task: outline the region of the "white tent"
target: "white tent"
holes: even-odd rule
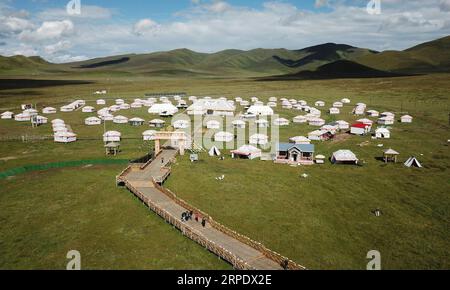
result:
[[[112,121],[114,120],[114,116],[112,114],[106,113],[101,115],[100,114],[100,118],[105,121]]]
[[[338,108],[342,108],[343,107],[343,103],[341,102],[334,102],[332,106],[333,107]]]
[[[375,110],[369,110],[366,112],[368,116],[374,117],[378,117],[379,116],[379,112]]]
[[[271,116],[275,113],[274,112],[272,108],[268,106],[258,105],[253,105],[247,110],[247,114],[248,113],[259,116]]]
[[[273,108],[277,107],[277,103],[275,102],[268,102],[267,105],[268,106],[272,108]]]
[[[121,140],[121,133],[117,131],[109,131],[104,134],[103,135],[103,141],[106,142],[120,142]]]
[[[297,116],[293,118],[293,122],[296,123],[300,124],[302,123],[306,123],[307,121],[307,117],[305,116],[300,116],[302,115],[298,116]]]
[[[155,134],[158,132],[154,130],[148,130],[142,133],[143,137],[143,140],[146,141],[151,141],[155,140]]]
[[[36,116],[32,118],[32,122],[36,125],[38,125],[47,124],[48,122],[48,118],[47,118],[43,116],[38,116],[40,115]]]
[[[255,145],[266,145],[269,141],[269,139],[267,135],[263,134],[255,134],[251,136],[250,137],[249,143]]]
[[[413,117],[409,115],[405,115],[401,117],[401,123],[412,123],[413,119]]]
[[[284,118],[279,118],[275,119],[273,123],[274,123],[275,126],[288,126],[289,124],[289,120],[288,120]]]
[[[416,157],[411,157],[403,164],[407,167],[416,167],[421,168],[423,167],[419,161],[418,161]]]
[[[113,118],[113,122],[117,124],[124,124],[128,123],[128,118],[118,115],[120,116],[116,116]]]
[[[116,99],[115,101],[116,105],[120,105],[125,103],[126,102],[122,99]]]
[[[216,156],[220,156],[221,154],[220,150],[215,146],[213,146],[209,151],[209,156],[213,157]]]
[[[100,125],[102,121],[100,118],[96,117],[90,117],[85,119],[85,125],[92,126],[96,125]]]
[[[29,121],[31,120],[31,116],[29,114],[21,113],[22,114],[18,114],[14,116],[14,120],[20,122],[24,122]]]
[[[57,112],[56,108],[50,107],[45,107],[42,111],[43,114],[56,114]]]
[[[350,124],[346,121],[342,120],[339,120],[335,122],[338,124],[340,130],[350,129],[348,128],[350,128]]]
[[[292,143],[299,144],[310,144],[311,142],[311,140],[303,136],[296,136],[291,138],[288,140]]]
[[[333,107],[329,109],[329,114],[333,115],[337,115],[341,113],[340,112],[339,108],[337,108]]]
[[[190,127],[190,121],[186,120],[177,120],[173,122],[173,127],[176,129],[186,129]]]
[[[244,121],[240,120],[236,120],[232,122],[234,128],[238,128],[241,129],[246,128],[246,123]]]
[[[1,119],[13,119],[14,117],[14,113],[12,112],[7,111],[7,112],[2,113],[1,115]]]
[[[340,101],[345,104],[349,104],[351,101],[351,100],[347,98],[344,98]]]
[[[352,151],[348,150],[340,150],[333,153],[331,160],[334,163],[349,163],[356,164],[358,163],[358,159],[354,153]]]
[[[389,130],[386,128],[377,128],[375,131],[375,136],[376,138],[380,138],[381,140],[381,138],[388,139],[390,138],[390,130]]]
[[[125,103],[123,104],[121,104],[120,107],[121,110],[127,110],[131,108],[131,106],[129,104]]]
[[[219,132],[214,135],[214,140],[217,142],[229,142],[233,141],[234,137],[234,134],[227,132]]]
[[[236,150],[231,151],[232,155],[232,158],[245,158],[250,159],[261,158],[262,154],[262,150],[250,145],[244,145],[242,146]]]
[[[62,106],[60,109],[61,112],[72,112],[76,109],[72,106]]]
[[[165,126],[165,121],[158,119],[154,119],[149,122],[150,127],[161,128]]]
[[[54,134],[54,142],[59,143],[69,143],[77,141],[77,135],[71,132],[58,132]]]
[[[259,128],[266,128],[270,126],[269,121],[264,119],[259,119],[261,120],[256,120],[255,123]]]
[[[111,112],[115,112],[120,111],[120,106],[116,105],[112,105],[114,106],[111,106],[107,109]]]
[[[219,121],[215,120],[211,120],[206,123],[206,127],[209,129],[219,129],[221,125],[221,123]]]
[[[97,105],[105,105],[106,103],[107,102],[103,99],[98,99],[96,102]]]
[[[316,103],[315,101],[315,106],[318,107],[324,107],[325,106],[325,102],[323,101],[317,101]]]
[[[95,112],[95,108],[91,106],[86,106],[82,108],[82,112],[85,113],[91,113]]]
[[[227,100],[226,98],[215,99],[207,98],[202,98],[194,101],[192,105],[187,108],[187,115],[208,115],[229,116],[233,116],[236,109],[235,105]]]
[[[377,123],[381,125],[393,125],[394,123],[394,118],[390,116],[385,116],[387,117],[382,117],[378,119]]]
[[[65,124],[65,121],[60,119],[55,119],[50,122],[54,125],[57,124]]]
[[[141,118],[133,118],[129,120],[130,125],[135,126],[142,126],[145,122],[145,120]]]
[[[165,103],[161,104],[155,104],[150,107],[148,111],[148,113],[153,114],[175,115],[178,111],[178,107],[177,109],[174,105],[168,103]]]
[[[269,102],[277,102],[278,101],[277,97],[270,97],[269,100]]]
[[[324,125],[325,124],[325,120],[324,120],[320,118],[319,118],[314,117],[309,119],[309,125],[312,126],[319,126],[319,127]]]

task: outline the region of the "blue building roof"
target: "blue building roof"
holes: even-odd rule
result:
[[[282,152],[286,152],[294,148],[298,149],[301,152],[310,153],[314,153],[315,151],[315,145],[313,144],[302,144],[284,143],[279,143],[278,146],[278,151]]]

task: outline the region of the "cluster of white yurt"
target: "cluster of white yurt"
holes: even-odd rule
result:
[[[64,121],[60,119],[56,119],[51,121],[53,129],[54,135],[54,142],[59,143],[71,143],[77,141],[77,135],[70,130],[66,125]]]
[[[83,100],[77,100],[67,105],[61,107],[60,110],[62,112],[72,112],[81,107],[85,106],[86,104],[87,103]]]

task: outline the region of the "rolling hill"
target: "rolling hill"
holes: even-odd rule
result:
[[[247,51],[231,49],[213,53],[201,53],[186,49],[180,49],[169,51],[144,54],[130,54],[99,58],[79,62],[60,64],[51,64],[39,57],[25,57],[21,56],[7,57],[0,57],[0,74],[5,75],[47,74],[110,75],[130,75],[177,77],[261,77],[280,76],[286,78],[294,78],[353,77],[366,77],[389,76],[445,72],[450,72],[450,36],[433,41],[421,44],[404,51],[389,51],[379,52],[372,50],[343,44],[327,43],[298,50],[276,49],[256,49]]]

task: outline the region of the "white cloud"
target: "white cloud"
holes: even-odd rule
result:
[[[159,24],[154,21],[150,19],[142,19],[135,24],[133,28],[133,33],[140,36],[147,34],[151,34],[153,35],[158,32],[161,28]]]
[[[72,47],[72,46],[70,42],[70,41],[64,40],[57,42],[57,43],[44,46],[44,50],[47,55],[52,55],[59,52],[65,51]]]
[[[24,31],[20,34],[19,38],[24,41],[38,42],[41,41],[58,39],[64,36],[68,36],[74,32],[74,23],[70,20],[64,20],[60,21],[44,21],[40,27],[33,31],[30,30]]]
[[[38,51],[34,48],[31,46],[25,45],[23,44],[19,46],[21,47],[15,49],[11,55],[16,55],[31,56],[36,56],[38,55]]]
[[[45,20],[58,20],[64,18],[70,17],[75,19],[79,18],[80,19],[108,19],[112,17],[114,13],[114,11],[110,9],[103,7],[83,4],[81,7],[81,14],[73,14],[69,15],[65,9],[48,9],[38,13],[38,18]]]

